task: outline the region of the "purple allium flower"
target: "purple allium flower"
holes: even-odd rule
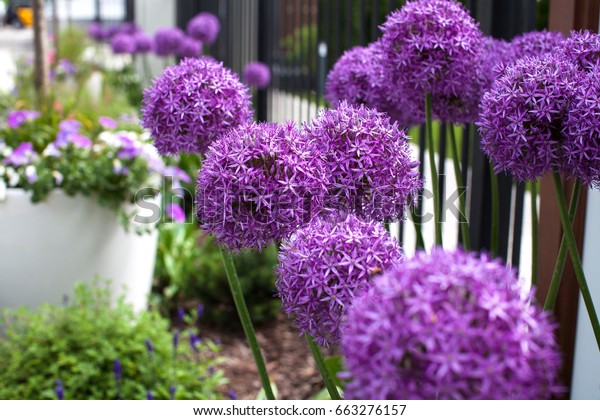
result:
[[[382,225],[375,221],[364,221],[353,215],[349,215],[344,219],[317,219],[296,231],[291,238],[283,243],[279,255],[279,264],[276,270],[277,278],[276,282],[277,294],[281,298],[283,312],[295,318],[295,322],[300,332],[311,334],[317,343],[326,346],[337,343],[340,338],[340,325],[345,321],[347,309],[358,293],[368,288],[374,274],[392,267],[402,258],[401,248],[396,240],[389,235]]]
[[[145,90],[143,99],[142,118],[143,127],[149,129],[160,153],[166,155],[180,153],[204,153],[210,143],[232,128],[251,120],[252,114],[250,98],[247,87],[239,81],[238,77],[230,70],[211,58],[204,57],[200,58],[185,58],[177,65],[168,67],[160,77],[156,79],[153,86]]]
[[[186,220],[186,216],[184,211],[183,210],[180,205],[172,203],[171,203],[166,206],[166,216],[170,219],[177,223],[184,223]]]
[[[130,34],[120,33],[116,35],[111,39],[111,46],[113,53],[118,54],[131,54],[135,53],[136,49],[136,45],[134,39]]]
[[[12,154],[4,159],[4,163],[9,164],[15,166],[20,166],[29,164],[33,162],[38,156],[34,150],[32,142],[23,142],[16,147],[13,151]]]
[[[367,108],[363,105],[356,107],[343,102],[335,109],[325,109],[308,125],[304,125],[304,142],[319,144],[320,152],[325,163],[325,169],[330,177],[328,184],[328,201],[324,206],[343,211],[351,211],[369,218],[389,222],[403,219],[405,207],[413,201],[421,187],[421,180],[417,169],[418,161],[413,160],[405,132],[399,129],[397,123],[391,123],[388,116],[375,110]]]
[[[170,394],[170,396],[171,400],[175,400],[176,393],[177,389],[175,385],[172,385],[169,390]]]
[[[136,32],[133,36],[135,47],[135,54],[141,54],[148,53],[154,50],[154,39],[149,35],[143,32]]]
[[[515,54],[515,58],[517,59],[529,56],[537,56],[554,52],[562,45],[565,40],[565,37],[562,33],[549,31],[543,30],[545,31],[531,31],[515,37],[511,42]]]
[[[11,128],[15,129],[17,128],[27,121],[31,121],[38,118],[40,116],[40,112],[31,110],[20,110],[16,111],[13,111],[8,115],[7,120],[7,125]]]
[[[202,12],[190,20],[186,29],[188,35],[207,45],[212,45],[216,39],[220,31],[220,23],[218,18],[213,14],[206,12]]]
[[[177,54],[179,46],[185,36],[182,30],[178,28],[175,27],[171,28],[166,28],[158,29],[155,33],[154,37],[155,49],[155,53],[159,56],[168,56]]]
[[[99,123],[103,128],[112,130],[116,129],[118,125],[116,121],[113,119],[109,117],[105,116],[100,116],[98,120]]]
[[[508,172],[519,181],[535,180],[547,172],[561,168],[560,147],[563,125],[568,105],[575,86],[580,78],[579,73],[573,64],[551,55],[523,58],[508,66],[497,79],[492,89],[485,94],[482,102],[480,120],[478,124],[482,138],[482,148],[494,163],[496,172]]]
[[[123,33],[131,35],[134,35],[140,31],[140,29],[135,22],[124,22],[119,28],[119,33]]]
[[[64,400],[64,389],[62,381],[59,378],[55,383],[55,390],[56,396],[58,400]]]
[[[486,67],[489,80],[489,86],[490,88],[493,82],[501,71],[503,67],[517,60],[514,48],[511,43],[504,40],[486,36],[484,39],[484,50],[482,59],[485,67]]]
[[[349,380],[344,398],[358,399],[543,399],[560,390],[556,378],[561,359],[549,315],[531,303],[532,296],[518,280],[515,272],[498,260],[461,251],[447,252],[437,248],[429,254],[422,251],[375,279],[370,289],[356,299],[349,312],[342,334],[342,352],[347,362]]]
[[[477,24],[460,3],[448,0],[420,0],[406,3],[400,10],[390,14],[382,27],[383,34],[381,42],[386,55],[384,64],[405,95],[410,95],[419,105],[420,110],[424,107],[424,99],[426,92],[432,96],[433,114],[443,121],[458,123],[472,122],[477,119],[479,101],[486,84],[486,76],[481,58],[483,51],[483,35]]]
[[[113,366],[113,370],[114,376],[116,381],[121,381],[122,379],[122,365],[119,358],[116,358],[114,361]]]
[[[585,186],[592,186],[600,189],[600,69],[589,72],[577,86],[572,100],[569,106],[565,126],[565,140],[561,146],[564,153],[564,164],[563,171],[567,176],[580,179]]]
[[[214,142],[210,147],[198,176],[197,199],[197,216],[203,230],[213,235],[218,242],[233,251],[239,251],[246,248],[264,248],[274,241],[280,241],[319,212],[321,208],[325,192],[323,167],[313,141],[302,139],[293,122],[279,125],[271,123],[249,123],[232,130]]]
[[[600,65],[600,35],[590,31],[586,30],[584,31],[572,31],[570,35],[562,45],[561,54],[566,58],[576,64],[578,69],[587,73],[598,69]]]
[[[155,399],[153,393],[149,390],[147,390],[146,395],[146,399],[149,400],[153,400]]]
[[[261,62],[257,61],[253,61],[248,63],[244,68],[242,73],[243,75],[242,80],[247,84],[256,88],[261,89],[266,87],[269,85],[271,78],[271,73],[269,67],[265,64]]]
[[[150,356],[151,358],[154,354],[154,349],[152,343],[149,339],[146,339],[145,341],[145,345],[147,349],[148,353]]]
[[[182,57],[199,57],[201,54],[203,46],[201,42],[191,37],[185,36],[179,45],[178,51],[178,55]]]
[[[120,33],[121,33],[121,26],[116,24],[104,28],[104,40],[110,42],[113,37]]]
[[[237,400],[237,396],[234,390],[232,388],[230,391],[229,389],[228,396],[230,400]]]
[[[419,110],[416,101],[408,95],[403,93],[400,86],[396,86],[388,70],[384,64],[385,54],[381,41],[377,41],[366,47],[358,46],[346,51],[337,61],[327,76],[325,88],[325,98],[335,107],[345,100],[349,103],[357,106],[363,104],[370,108],[375,108],[382,112],[386,112],[393,121],[397,121],[401,126],[408,126],[424,122],[424,110]]]
[[[88,26],[87,31],[88,36],[96,41],[101,41],[105,40],[106,32],[102,24],[97,22],[93,22]]]

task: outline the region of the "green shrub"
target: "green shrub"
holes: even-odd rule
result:
[[[214,399],[221,398],[217,388],[225,382],[222,372],[215,368],[220,362],[217,352],[219,347],[207,340],[202,340],[193,351],[190,345],[190,331],[181,331],[179,344],[175,349],[167,321],[154,312],[134,313],[130,306],[121,301],[111,306],[111,296],[106,288],[93,288],[78,284],[71,302],[62,306],[45,305],[36,310],[24,308],[5,311],[0,319],[0,331],[5,330],[5,337],[0,340],[0,399],[56,399],[55,386],[57,379],[63,382],[65,399],[146,399],[148,390],[158,399],[170,399],[171,387],[175,386],[175,399]],[[118,383],[113,370],[117,357],[122,365],[122,379]],[[146,340],[152,344],[152,354],[148,351]]]
[[[157,281],[155,292],[165,300],[165,305],[171,313],[179,306],[185,306],[187,302],[201,301],[205,307],[205,320],[215,325],[240,326],[221,259],[220,250],[211,237],[200,231],[195,224],[165,223],[160,228],[159,243],[155,274]],[[274,277],[273,270],[277,262],[277,251],[275,247],[270,247],[261,252],[244,252],[233,256],[252,319],[257,323],[265,322],[275,317],[280,311],[279,301],[274,296]]]

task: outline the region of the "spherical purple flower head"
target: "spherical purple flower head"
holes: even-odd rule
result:
[[[248,248],[261,249],[274,241],[280,241],[300,226],[306,223],[321,210],[325,189],[323,181],[324,175],[321,160],[311,144],[303,141],[293,123],[279,125],[268,123],[247,123],[232,130],[218,139],[211,145],[199,173],[196,202],[198,219],[203,230],[212,234],[219,243],[236,252]]]
[[[563,390],[557,384],[556,375],[562,361],[554,335],[555,328],[547,314],[531,303],[531,294],[527,293],[513,271],[498,260],[461,251],[446,252],[438,248],[428,254],[422,251],[376,278],[367,292],[358,297],[348,312],[348,318],[342,330],[342,350],[349,371],[345,399],[543,399]]]
[[[182,30],[173,26],[172,28],[166,28],[158,29],[155,33],[154,37],[155,47],[155,53],[159,56],[163,56],[163,57],[177,54],[178,52],[179,46],[185,36]]]
[[[105,38],[105,30],[103,26],[103,25],[97,22],[94,22],[89,25],[87,29],[87,33],[89,37],[96,41],[103,41]]]
[[[118,54],[132,54],[136,52],[136,46],[134,38],[130,34],[120,33],[116,35],[111,39],[111,45],[113,53]]]
[[[433,115],[443,121],[459,123],[476,121],[479,103],[486,81],[483,65],[481,58],[483,51],[483,36],[477,24],[464,8],[458,2],[447,0],[420,0],[406,3],[400,10],[390,14],[382,27],[383,33],[382,42],[387,58],[384,62],[390,73],[405,93],[418,98],[424,98],[426,93],[432,94]],[[419,103],[424,104],[424,100],[419,99]]]
[[[201,12],[189,21],[186,30],[188,35],[198,40],[207,45],[212,45],[216,39],[220,31],[220,23],[218,18],[213,14],[206,12]]]
[[[243,77],[242,78],[245,83],[256,88],[261,89],[266,87],[269,85],[271,78],[271,73],[269,67],[265,64],[261,62],[255,61],[247,64],[244,68],[242,73]]]
[[[181,42],[178,51],[178,55],[182,57],[199,57],[202,51],[202,47],[203,47],[201,42],[191,37],[185,36]]]
[[[305,141],[318,143],[329,177],[326,207],[345,212],[350,211],[367,218],[389,222],[402,219],[406,206],[412,202],[421,187],[421,181],[417,169],[419,162],[412,159],[411,152],[405,132],[399,129],[397,123],[392,123],[387,115],[361,105],[359,107],[350,105],[344,101],[335,109],[325,109],[310,124],[304,126]]]
[[[143,32],[138,32],[133,35],[133,39],[135,44],[135,54],[142,54],[151,52],[154,48],[154,42],[153,38],[149,35]]]
[[[490,91],[486,92],[482,101],[480,119],[477,124],[481,133],[483,150],[494,162],[496,172],[508,172],[519,181],[533,181],[549,171],[560,169],[561,161],[560,143],[562,139],[562,131],[568,105],[580,74],[572,64],[554,55],[524,57],[505,68]]]
[[[159,152],[164,155],[182,153],[204,153],[211,142],[232,128],[251,120],[252,112],[250,98],[247,87],[240,82],[236,74],[212,58],[204,57],[200,58],[185,58],[177,65],[168,67],[150,88],[146,89],[144,93],[142,112],[142,124],[144,128],[149,129]]]
[[[572,31],[570,35],[562,45],[561,54],[563,56],[576,64],[579,70],[586,72],[597,70],[600,65],[600,35],[586,30],[584,31]]]
[[[503,67],[513,62],[517,59],[514,47],[511,43],[504,40],[486,36],[484,39],[484,54],[482,59],[487,72],[490,88],[493,82],[503,69]]]
[[[292,237],[282,245],[279,255],[279,264],[276,270],[276,279],[277,294],[281,298],[283,311],[287,314],[295,316],[295,322],[301,333],[308,333],[321,345],[327,346],[340,342],[340,326],[345,321],[348,308],[352,305],[356,295],[369,288],[373,276],[380,271],[389,269],[402,258],[401,249],[396,240],[387,233],[381,224],[375,221],[362,220],[351,214],[341,219],[332,218],[328,219],[318,218],[296,231]]]
[[[536,56],[556,52],[556,49],[560,47],[565,40],[565,36],[562,33],[549,31],[543,30],[545,31],[531,31],[516,37],[511,41],[514,51],[516,60],[527,56]]]
[[[600,68],[589,72],[577,86],[568,110],[565,126],[565,140],[563,144],[564,158],[564,166],[563,171],[567,176],[580,179],[585,186],[592,186],[600,189],[600,133],[599,129],[600,125]]]

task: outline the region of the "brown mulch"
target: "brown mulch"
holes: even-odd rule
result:
[[[304,338],[298,335],[298,331],[287,317],[281,316],[278,319],[268,324],[256,327],[256,334],[263,353],[271,381],[277,388],[277,399],[307,399],[314,395],[324,387],[307,343]],[[255,399],[261,388],[260,382],[252,354],[247,344],[243,331],[233,331],[221,330],[214,327],[202,326],[202,335],[210,338],[215,341],[220,340],[222,344],[221,355],[226,359],[222,367],[229,381],[228,388],[234,390],[238,399]]]

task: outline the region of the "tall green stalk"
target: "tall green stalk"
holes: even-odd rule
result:
[[[566,240],[568,249],[581,293],[588,313],[599,350],[600,350],[600,326],[593,302],[584,273],[580,257],[568,212],[564,191],[561,179],[559,173],[553,172],[552,177],[558,205],[560,217],[563,228],[563,238]]]
[[[490,251],[493,256],[498,255],[499,243],[499,192],[498,179],[493,167],[493,163],[490,163],[490,177],[491,183],[492,205],[492,219],[491,230]]]
[[[459,223],[461,232],[463,247],[466,251],[470,249],[470,244],[469,225],[466,216],[466,206],[464,186],[462,184],[462,173],[459,160],[460,158],[455,134],[453,125],[449,124],[448,126],[449,130],[449,136],[452,154],[453,163],[457,187],[459,190]]]
[[[232,295],[240,320],[246,336],[255,361],[256,366],[259,374],[263,389],[268,400],[275,400],[266,368],[256,336],[254,329],[247,307],[234,263],[231,254],[221,247],[221,255]]]
[[[532,230],[532,269],[531,278],[532,284],[534,287],[537,283],[538,261],[538,222],[539,224],[538,215],[537,205],[538,187],[538,181],[529,183],[531,199],[531,208]],[[565,253],[566,251],[566,243],[565,245]],[[561,242],[561,249],[563,245]],[[561,269],[561,275],[562,273],[562,267]],[[571,217],[571,222],[573,219]]]
[[[337,387],[325,362],[324,358],[320,349],[311,336],[307,334],[305,334],[306,339],[312,352],[314,359],[321,374],[321,376],[332,400],[341,400]]]
[[[553,310],[555,305],[565,265],[567,253],[567,244],[564,235],[563,236],[560,246],[549,289],[544,305],[544,310]],[[581,182],[578,178],[576,181],[572,191],[569,209],[569,219],[571,223],[573,223],[577,209],[581,188]]]
[[[440,203],[438,177],[435,159],[435,148],[433,136],[431,104],[431,96],[428,92],[425,97],[426,125],[426,138],[431,175],[434,210],[433,209],[435,228],[435,244],[439,246],[443,246],[442,232],[442,228],[440,214]]]

